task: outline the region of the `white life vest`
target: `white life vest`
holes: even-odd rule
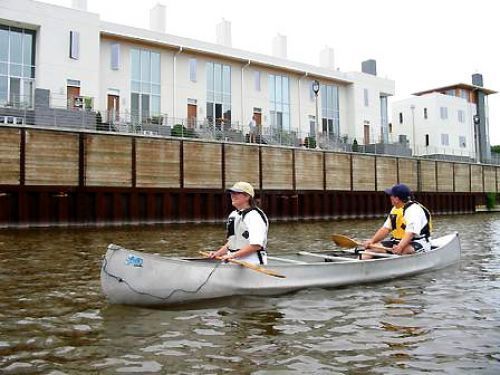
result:
[[[257,244],[261,245],[261,249],[254,253],[248,255],[239,259],[257,264],[267,264],[267,256],[266,252],[267,240],[267,234],[269,222],[267,217],[263,211],[258,208],[250,208],[242,211],[235,210],[229,215],[227,225],[227,232],[229,251],[234,252],[249,244],[255,245]],[[252,238],[256,243],[250,243]]]

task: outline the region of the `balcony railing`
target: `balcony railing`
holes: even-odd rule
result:
[[[15,125],[33,125],[72,129],[85,129],[93,131],[99,131],[162,137],[167,136],[204,139],[227,142],[255,143],[293,147],[317,149],[346,152],[353,152],[374,154],[389,154],[399,156],[415,156],[438,160],[464,161],[473,162],[477,161],[474,153],[466,148],[436,147],[432,146],[416,145],[414,151],[408,142],[402,142],[400,138],[388,137],[384,143],[381,138],[375,143],[364,145],[362,141],[343,135],[320,133],[316,138],[314,133],[305,132],[296,130],[288,131],[264,124],[257,126],[253,134],[249,125],[220,119],[214,120],[190,118],[179,118],[161,114],[153,116],[142,116],[125,112],[107,111],[103,113],[78,108],[56,107],[31,108],[27,106],[15,106],[0,103],[0,124]],[[500,157],[494,154],[491,159],[492,164],[500,164]]]

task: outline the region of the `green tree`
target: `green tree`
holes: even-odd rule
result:
[[[500,154],[500,145],[493,145],[495,146],[491,146],[491,152],[494,153]]]

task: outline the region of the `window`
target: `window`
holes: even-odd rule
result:
[[[269,74],[270,119],[272,130],[280,132],[282,131],[289,132],[291,123],[290,120],[289,84],[289,80],[288,76],[285,76]]]
[[[465,114],[463,110],[458,110],[458,120],[460,123],[464,123],[465,121]]]
[[[322,115],[321,113],[322,129],[323,133],[327,133],[332,137],[339,137],[340,133],[339,124],[339,109],[338,86],[334,85],[321,85],[321,105]]]
[[[455,90],[453,89],[448,89],[450,90],[446,90],[445,94],[449,96],[455,96]]]
[[[460,89],[460,97],[466,100],[469,100],[469,93],[468,91],[464,89]]]
[[[254,71],[254,88],[255,90],[260,92],[261,90],[261,75],[260,71]]]
[[[35,31],[0,25],[0,104],[7,104],[16,107],[31,107],[33,103],[33,96],[35,73]]]
[[[365,88],[364,91],[364,104],[367,108],[369,105],[369,94],[368,89]]]
[[[207,84],[207,99],[206,103],[207,107],[206,117],[211,122],[215,121],[215,122],[219,127],[222,123],[230,125],[231,123],[231,66],[218,63],[209,62],[206,64]]]
[[[459,147],[462,148],[466,148],[466,137],[464,136],[459,136]]]
[[[425,137],[425,145],[427,148],[430,144],[430,139],[429,134],[426,134]]]
[[[381,126],[381,141],[384,143],[388,143],[389,139],[388,138],[389,129],[388,131],[388,100],[387,96],[380,96]]]
[[[448,108],[446,107],[440,107],[440,118],[444,120],[448,119]]]
[[[131,49],[131,112],[133,121],[137,123],[148,121],[154,116],[158,116],[160,113],[161,91],[160,68],[160,54],[153,51],[141,49]]]
[[[195,58],[190,58],[189,61],[189,67],[190,81],[192,82],[196,82],[197,78],[197,59]]]
[[[80,44],[79,37],[79,32],[75,31],[70,31],[70,50],[69,57],[73,59],[79,59],[79,48]]]
[[[111,46],[111,69],[114,70],[118,70],[120,66],[120,44],[118,43],[112,43]]]
[[[449,135],[447,134],[441,134],[441,145],[445,146],[449,146]]]
[[[428,119],[428,109],[426,108],[424,108],[424,119]]]
[[[403,124],[403,114],[401,111],[399,114],[399,124]]]

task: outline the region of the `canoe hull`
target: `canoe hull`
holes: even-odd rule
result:
[[[241,295],[256,295],[265,296],[282,294],[301,289],[314,287],[327,288],[392,279],[443,268],[459,261],[461,250],[458,234],[454,233],[440,238],[432,242],[439,248],[428,252],[405,256],[361,261],[357,260],[341,262],[319,262],[300,264],[273,264],[268,267],[287,277],[283,279],[273,277],[237,266],[216,261],[192,260],[177,258],[167,258],[156,255],[128,250],[116,245],[110,245],[104,258],[101,270],[101,288],[111,304],[150,306],[165,306],[202,300]]]

